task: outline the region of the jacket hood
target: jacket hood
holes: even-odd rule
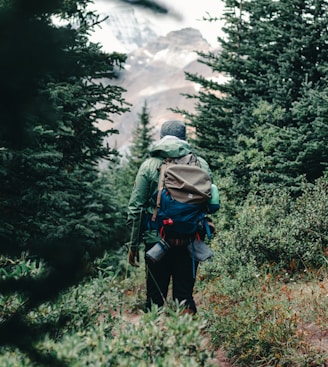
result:
[[[150,151],[151,155],[155,157],[155,156],[159,156],[165,158],[169,157],[174,158],[181,157],[191,152],[191,148],[187,142],[174,136],[168,135],[161,138],[158,142],[154,143]]]

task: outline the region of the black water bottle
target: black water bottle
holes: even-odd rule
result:
[[[150,259],[151,261],[156,262],[160,261],[170,248],[170,245],[163,239],[160,240],[160,241],[156,243],[153,247],[146,252],[146,257]]]

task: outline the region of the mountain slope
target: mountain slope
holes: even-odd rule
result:
[[[168,33],[166,37],[159,37],[145,46],[140,47],[129,53],[125,69],[121,72],[118,84],[127,90],[124,96],[128,102],[132,104],[131,112],[115,118],[115,126],[121,133],[108,139],[110,145],[116,144],[122,152],[126,151],[132,139],[132,132],[136,127],[138,120],[138,114],[140,113],[146,100],[150,116],[150,121],[156,127],[157,135],[160,125],[166,120],[172,118],[182,118],[168,109],[177,107],[193,112],[193,101],[182,96],[183,93],[194,94],[198,86],[185,79],[185,71],[197,73],[209,78],[212,73],[210,68],[198,62],[196,50],[206,52],[210,50],[210,46],[198,30],[191,28],[186,28],[181,30]]]

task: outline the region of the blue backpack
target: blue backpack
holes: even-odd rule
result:
[[[194,154],[190,153],[183,157],[177,158],[168,158],[164,160],[161,165],[157,192],[155,193],[156,205],[151,221],[151,227],[158,230],[162,238],[195,238],[200,227],[205,225],[205,216],[208,211],[209,204],[211,197],[211,179],[207,171],[200,167],[200,162]]]

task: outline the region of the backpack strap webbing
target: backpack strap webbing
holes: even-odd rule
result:
[[[161,164],[160,169],[158,184],[158,190],[157,195],[156,206],[153,213],[152,217],[152,221],[155,221],[157,216],[158,209],[160,208],[161,198],[162,192],[164,188],[164,182],[165,172],[169,164],[171,164],[173,160],[172,158],[167,158],[163,160]]]

